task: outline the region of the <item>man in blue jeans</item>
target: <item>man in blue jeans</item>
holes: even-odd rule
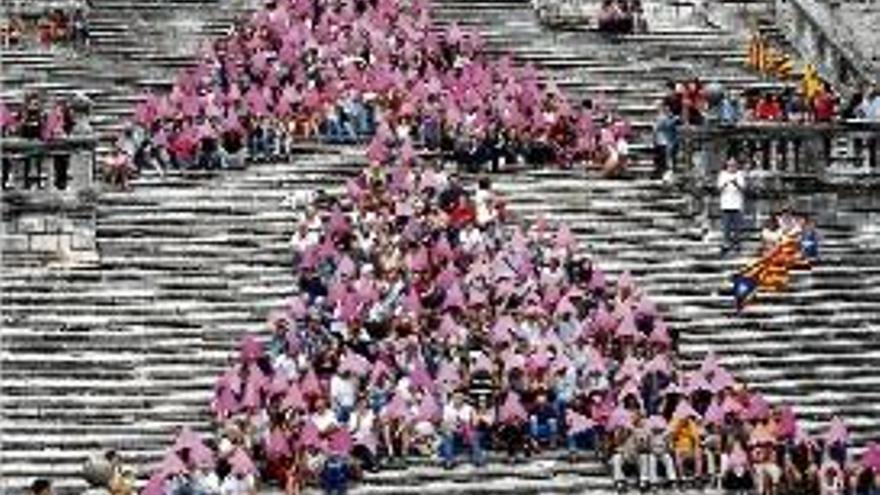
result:
[[[734,158],[730,158],[727,162],[724,169],[719,173],[717,184],[720,196],[721,221],[723,232],[722,256],[733,250],[739,253],[740,247],[740,234],[742,222],[744,205],[744,195],[746,184],[744,171],[739,170],[738,163]]]
[[[456,453],[466,448],[470,448],[471,460],[475,465],[481,465],[483,461],[483,454],[480,443],[479,433],[475,427],[474,408],[464,401],[464,396],[459,390],[453,394],[451,401],[444,406],[441,428],[441,436],[440,455],[445,467],[451,468],[453,464]]]
[[[540,393],[536,398],[536,402],[529,419],[529,431],[533,441],[539,444],[544,443],[548,443],[551,449],[556,447],[557,436],[559,432],[559,425],[558,412],[554,404],[549,401],[545,393]]]

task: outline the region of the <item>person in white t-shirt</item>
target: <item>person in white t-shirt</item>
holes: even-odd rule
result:
[[[721,221],[723,232],[723,238],[722,255],[732,250],[740,251],[740,234],[744,205],[744,194],[746,186],[745,173],[739,169],[737,161],[732,158],[727,161],[724,169],[719,174],[717,184],[720,196]]]
[[[350,413],[354,407],[357,396],[357,384],[356,380],[349,371],[345,371],[334,374],[330,381],[330,395],[333,408],[337,415],[337,419],[342,422],[347,422]]]
[[[474,429],[474,408],[469,404],[465,402],[462,392],[457,391],[452,395],[452,400],[443,407],[440,454],[446,467],[451,467],[457,450],[460,445],[470,447],[472,459],[476,464],[480,457],[479,446],[476,440]]]
[[[476,213],[476,219],[477,223],[480,227],[484,227],[495,221],[497,217],[496,212],[495,203],[490,181],[486,178],[481,178],[478,182],[478,187],[474,197]]]
[[[322,435],[327,434],[338,426],[338,422],[336,414],[333,410],[329,408],[326,399],[322,398],[319,398],[316,405],[317,412],[313,417],[313,421],[319,432]]]

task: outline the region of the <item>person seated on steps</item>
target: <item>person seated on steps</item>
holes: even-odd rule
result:
[[[440,456],[444,465],[447,469],[452,467],[457,453],[466,447],[470,452],[471,461],[477,466],[483,463],[483,453],[477,437],[474,408],[465,401],[464,394],[460,391],[455,391],[452,396],[452,400],[444,406],[441,425],[441,433]]]
[[[532,445],[539,449],[543,445],[547,445],[550,449],[554,449],[557,443],[559,431],[559,420],[556,409],[552,403],[548,399],[547,392],[541,391],[537,395],[529,417],[529,432]]]
[[[752,464],[755,475],[756,489],[759,495],[773,495],[777,493],[782,474],[780,467],[776,462],[776,442],[767,420],[765,419],[756,424],[752,431],[749,443]]]
[[[744,495],[751,494],[755,487],[754,476],[745,450],[739,441],[734,441],[731,445],[727,453],[722,457],[721,472],[721,487],[728,493],[732,495]]]
[[[675,411],[670,426],[671,437],[673,446],[676,468],[680,483],[691,481],[701,484],[704,480],[705,475],[703,454],[701,444],[702,429],[697,421],[699,416],[686,400],[682,399]]]
[[[610,460],[615,488],[621,491],[625,491],[627,486],[627,478],[635,475],[637,486],[643,487],[648,485],[648,469],[647,456],[642,456],[639,447],[640,443],[645,437],[641,418],[620,407],[610,414],[608,421],[609,437],[609,448],[612,454]]]
[[[528,454],[527,443],[527,435],[528,415],[521,402],[519,394],[510,389],[499,410],[497,427],[499,443],[506,451],[508,460],[513,462],[521,459],[524,454]]]
[[[646,435],[644,440],[647,444],[641,447],[647,459],[648,469],[647,480],[651,488],[656,489],[661,486],[675,485],[677,478],[677,474],[668,432],[668,425],[662,416],[656,415],[648,418],[645,422]]]

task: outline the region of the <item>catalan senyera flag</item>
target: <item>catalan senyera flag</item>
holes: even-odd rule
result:
[[[766,42],[759,34],[755,33],[750,37],[748,49],[747,64],[748,66],[757,70],[761,70],[765,58]]]
[[[818,238],[814,230],[808,230],[798,238],[787,236],[759,259],[748,266],[733,276],[733,293],[739,310],[756,295],[758,291],[779,292],[787,288],[790,278],[790,271],[809,268],[818,257]]]

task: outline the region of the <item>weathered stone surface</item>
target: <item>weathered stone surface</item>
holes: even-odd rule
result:
[[[59,235],[55,234],[35,234],[30,236],[30,250],[38,252],[54,252],[58,250],[59,246]]]
[[[20,235],[4,234],[2,241],[2,251],[3,253],[28,251],[29,246],[28,236],[24,235]]]
[[[18,231],[24,233],[37,233],[45,231],[45,219],[41,217],[29,215],[12,221],[18,223]]]

